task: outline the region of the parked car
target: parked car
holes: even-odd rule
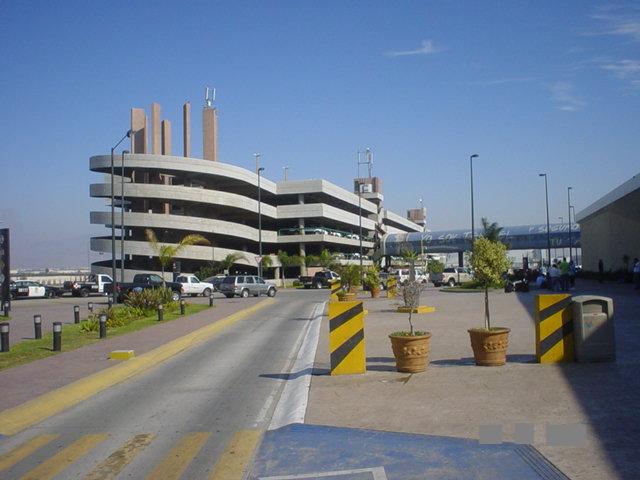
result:
[[[442,273],[434,273],[430,274],[430,279],[434,284],[437,287],[445,284],[449,286],[454,286],[472,280],[473,276],[471,270],[467,267],[449,267],[444,269]]]
[[[184,274],[176,277],[176,282],[182,284],[182,293],[185,295],[189,295],[194,296],[201,295],[207,297],[215,290],[213,284],[206,282],[201,282],[195,275],[189,274]]]
[[[172,300],[175,301],[179,300],[182,292],[182,286],[180,283],[172,282],[163,282],[161,275],[153,274],[136,274],[133,279],[133,282],[120,283],[116,282],[115,286],[115,290],[119,300],[123,300],[125,296],[132,292],[139,292],[143,290],[161,288],[165,286],[173,292]],[[105,293],[109,294],[112,293],[113,283],[104,285]]]
[[[208,283],[212,284],[214,292],[215,291],[219,291],[219,286],[222,281],[228,276],[226,275],[217,275],[215,276],[206,278],[204,281]]]
[[[44,285],[38,282],[23,280],[18,280],[10,283],[10,295],[11,299],[22,298],[54,298],[62,295],[62,291],[59,287]]]
[[[113,283],[111,276],[104,274],[92,274],[88,276],[86,281],[67,281],[63,283],[63,292],[69,292],[74,296],[87,297],[91,294],[105,294],[105,285]]]
[[[276,294],[277,290],[274,285],[266,282],[262,277],[245,275],[234,275],[224,278],[219,287],[219,291],[224,294],[227,298],[231,298],[237,295],[243,298],[246,298],[252,295],[257,298],[261,293],[273,298]]]
[[[318,289],[330,286],[331,283],[337,280],[339,281],[340,277],[337,273],[333,271],[328,270],[324,271],[316,272],[313,277],[309,276],[300,276],[299,280],[303,285],[307,289],[314,288]]]
[[[403,268],[399,269],[393,269],[390,273],[396,276],[398,284],[403,285],[407,283],[409,279],[410,273],[409,268]],[[415,277],[417,282],[422,283],[427,283],[428,279],[428,275],[424,273],[423,269],[420,267],[415,267]]]

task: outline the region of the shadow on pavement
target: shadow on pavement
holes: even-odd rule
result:
[[[592,294],[613,298],[615,316],[616,362],[606,363],[573,363],[557,364],[580,405],[599,441],[612,467],[617,471],[619,478],[630,479],[640,478],[640,464],[636,455],[640,450],[640,417],[637,413],[640,402],[640,377],[637,373],[640,366],[640,349],[638,345],[640,338],[640,323],[638,315],[640,308],[640,295],[629,285],[600,284],[585,280],[578,280],[575,291],[568,292],[574,295]],[[535,325],[535,315],[532,307],[535,295],[549,293],[541,290],[525,294],[518,294],[518,298],[530,314],[532,325]]]

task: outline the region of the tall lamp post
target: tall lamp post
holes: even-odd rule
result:
[[[259,255],[260,259],[258,265],[258,275],[262,278],[262,233],[261,210],[261,174],[265,169],[264,167],[260,167],[257,169],[258,181],[258,219],[259,241]]]
[[[127,150],[123,150],[121,157],[121,223],[121,255],[120,282],[124,284],[124,260],[125,262],[124,245],[125,231],[124,222],[125,210],[124,179],[124,168],[125,154],[131,153]]]
[[[360,180],[360,165],[368,165],[369,178],[371,178],[372,156],[371,149],[367,147],[364,152],[365,156],[365,160],[361,162],[360,153],[358,150],[357,159],[358,206],[359,212],[358,216],[359,218],[359,245],[360,267],[360,272],[361,276],[364,276],[363,267],[363,243],[362,236],[363,238],[362,223],[362,197],[363,185]]]
[[[471,248],[473,251],[473,246],[475,239],[474,215],[474,202],[473,179],[473,159],[479,157],[478,153],[470,156],[470,171],[471,183],[470,181],[471,189]]]
[[[560,220],[561,226],[561,231],[563,231],[564,223],[564,218],[561,216],[559,216],[558,219]],[[564,246],[562,248],[562,255],[563,259],[565,257]],[[557,248],[556,250],[556,256],[557,254]]]
[[[572,249],[572,236],[571,213],[571,193],[572,187],[568,185],[567,189],[568,205],[568,215],[569,237],[569,258],[571,259],[573,258]]]
[[[551,253],[550,230],[549,213],[548,192],[547,173],[540,173],[539,176],[544,177],[545,183],[545,189],[546,209],[547,231],[547,239],[548,261],[548,267],[552,266],[551,265]]]
[[[569,212],[570,216],[572,214],[573,216],[574,222],[577,226],[577,222],[575,222],[575,206],[570,204],[569,208]],[[574,264],[579,264],[578,251],[578,249],[577,244],[574,249],[575,255]]]
[[[114,193],[114,178],[115,174],[114,167],[114,152],[116,149],[125,139],[130,137],[133,132],[130,128],[126,133],[111,149],[110,161],[111,179],[110,183],[111,185],[111,235],[112,257],[112,280],[115,286],[116,276],[116,266],[115,243],[115,216]],[[115,287],[113,290],[113,299],[114,303],[117,303],[117,297],[115,294]]]

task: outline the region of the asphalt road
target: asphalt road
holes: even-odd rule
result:
[[[326,291],[280,291],[273,304],[236,323],[211,340],[178,355],[143,374],[94,396],[74,407],[12,437],[0,440],[0,468],[3,456],[34,438],[53,439],[27,455],[9,469],[1,472],[2,479],[27,478],[53,478],[52,474],[59,470],[59,478],[207,478],[218,459],[241,455],[244,448],[251,450],[251,431],[264,430],[268,425],[298,351],[302,337],[316,303],[326,301]],[[59,308],[68,309],[74,302],[61,299]],[[132,461],[119,473],[124,457]],[[108,463],[95,470],[108,457]],[[40,435],[59,435],[54,439]]]

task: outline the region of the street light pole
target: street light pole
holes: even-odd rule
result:
[[[289,167],[288,166],[284,166],[283,169],[283,177],[284,181],[287,181],[288,179],[288,171]]]
[[[124,224],[125,208],[124,197],[125,199],[124,190],[124,166],[125,154],[131,153],[127,150],[123,150],[121,157],[121,259],[120,278],[120,282],[124,284],[124,263],[125,259],[124,248],[125,229]]]
[[[544,177],[545,183],[545,190],[546,208],[547,230],[547,239],[548,261],[548,267],[552,266],[551,265],[551,250],[550,233],[549,210],[548,196],[548,192],[547,173],[540,173],[539,176]]]
[[[558,219],[560,220],[561,226],[561,231],[563,231],[564,224],[564,220],[562,216],[559,216]],[[563,259],[565,257],[564,246],[562,248],[562,255]],[[556,255],[557,253],[557,248],[556,250]]]
[[[569,258],[571,259],[573,258],[572,249],[572,235],[571,214],[571,193],[572,187],[568,185],[567,189],[568,201],[568,215],[569,237]]]
[[[132,130],[128,130],[124,136],[111,148],[110,163],[110,171],[111,175],[110,182],[111,189],[110,193],[111,205],[111,236],[112,258],[112,279],[114,286],[116,279],[116,266],[115,243],[115,216],[114,193],[114,178],[115,174],[114,159],[114,152],[116,149],[125,139],[130,137],[133,132]],[[114,303],[117,303],[117,297],[114,289],[113,291]]]
[[[475,239],[474,215],[474,202],[473,179],[473,159],[479,157],[478,153],[470,156],[470,171],[471,183],[470,181],[471,189],[471,250],[473,250],[473,246]]]
[[[257,169],[258,181],[258,219],[259,241],[259,255],[260,259],[258,265],[258,275],[262,278],[262,233],[261,210],[261,174],[265,169],[264,167],[260,167]]]

